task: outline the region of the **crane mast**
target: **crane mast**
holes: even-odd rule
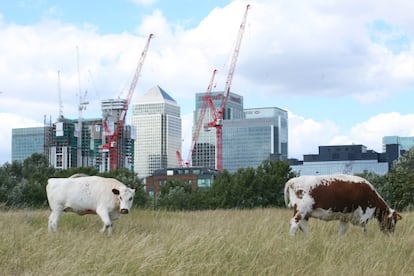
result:
[[[121,112],[120,117],[117,123],[114,133],[107,138],[107,143],[103,147],[104,150],[109,150],[109,156],[110,170],[114,170],[117,169],[120,162],[119,153],[119,149],[118,140],[123,128],[125,124],[125,120],[128,109],[130,103],[138,81],[143,64],[147,54],[150,43],[154,35],[150,34],[148,38],[145,46],[141,54],[141,56],[133,77],[128,93],[125,103]]]
[[[63,105],[62,98],[61,87],[60,70],[58,70],[58,84],[57,82],[58,88],[58,92],[59,108],[59,121],[63,120],[64,116],[63,115]]]
[[[230,91],[230,89],[236,65],[245,28],[247,17],[248,11],[251,5],[247,5],[241,24],[239,30],[234,51],[233,50],[232,60],[229,69],[222,100],[220,107],[216,110],[213,103],[211,97],[208,98],[208,103],[211,109],[213,117],[213,121],[208,123],[208,127],[216,127],[216,149],[217,153],[216,160],[217,160],[216,165],[217,170],[222,171],[223,167],[222,160],[222,133],[223,121],[225,109]]]
[[[196,126],[192,138],[192,142],[188,156],[186,161],[182,161],[181,153],[177,150],[176,154],[180,167],[187,166],[189,166],[191,162],[192,158],[192,154],[194,153],[198,139],[203,120],[205,115],[208,103],[208,100],[207,100],[210,96],[217,71],[217,69],[214,69],[211,77],[204,97],[203,98],[202,105]]]

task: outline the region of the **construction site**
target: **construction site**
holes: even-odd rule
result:
[[[57,122],[53,123],[45,118],[45,131],[44,152],[49,158],[50,163],[57,169],[66,169],[76,167],[93,167],[97,169],[101,172],[111,171],[119,168],[126,168],[133,171],[134,133],[132,126],[126,124],[126,115],[142,69],[148,50],[151,41],[154,35],[150,34],[142,53],[129,88],[127,98],[125,99],[113,99],[103,100],[101,104],[102,118],[92,119],[83,119],[82,113],[86,108],[87,102],[79,91],[79,119],[65,119],[62,113],[62,107],[60,91],[60,76],[58,71],[58,84],[60,107],[59,118]]]
[[[154,35],[150,33],[142,52],[127,94],[127,99],[109,99],[101,101],[102,118],[84,119],[82,113],[86,108],[87,103],[79,90],[79,119],[66,119],[60,110],[58,122],[52,123],[51,119],[44,119],[45,130],[44,151],[53,166],[58,169],[65,169],[77,167],[93,167],[102,172],[112,171],[122,167],[134,171],[134,154],[135,132],[134,128],[126,123],[126,117],[149,47]],[[182,159],[181,148],[176,148],[176,161],[179,167],[191,167],[193,158],[196,153],[200,156],[200,150],[209,148],[209,159],[215,159],[207,165],[221,171],[223,170],[223,122],[226,118],[226,107],[230,93],[232,81],[236,66],[250,5],[247,5],[239,29],[226,80],[225,86],[219,97],[212,90],[217,70],[213,69],[203,100],[203,104],[196,116],[197,120],[193,125],[191,147],[186,159]],[[214,146],[201,144],[197,141],[202,128],[214,130],[216,142]],[[58,75],[58,82],[60,87],[60,75]],[[197,165],[206,165],[199,161]]]

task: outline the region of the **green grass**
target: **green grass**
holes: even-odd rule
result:
[[[288,222],[292,214],[291,210],[279,209],[227,210],[192,212],[175,212],[136,210],[114,222],[114,231],[111,236],[100,234],[101,222],[98,216],[89,215],[81,217],[74,214],[63,214],[56,234],[47,233],[48,210],[27,210],[0,212],[0,259],[1,275],[198,275],[414,275],[414,213],[403,213],[403,220],[399,222],[395,234],[388,236],[380,232],[376,221],[371,221],[366,234],[362,233],[361,228],[350,225],[347,233],[342,237],[338,237],[338,223],[310,220],[309,227],[312,234],[306,237],[299,231],[296,237],[290,237],[288,233]]]

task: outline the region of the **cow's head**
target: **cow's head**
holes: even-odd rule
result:
[[[402,216],[392,209],[389,209],[383,220],[380,224],[381,229],[383,232],[390,233],[394,232],[397,221],[402,219]]]
[[[130,188],[124,187],[123,187],[119,189],[112,189],[113,194],[117,195],[119,199],[119,203],[120,213],[123,214],[128,214],[129,210],[132,206],[133,205],[133,201],[135,194],[135,190]]]

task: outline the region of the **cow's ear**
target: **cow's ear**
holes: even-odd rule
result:
[[[119,190],[114,188],[115,189],[112,189],[113,194],[118,195],[120,194]]]

